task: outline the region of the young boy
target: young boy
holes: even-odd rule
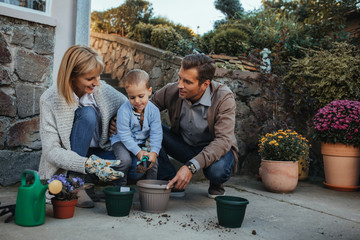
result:
[[[158,166],[157,157],[161,148],[162,138],[163,135],[159,109],[153,103],[149,102],[149,98],[152,92],[149,75],[144,70],[136,69],[129,72],[126,76],[125,83],[125,87],[129,100],[120,107],[117,113],[117,134],[111,138],[112,147],[116,158],[122,161],[121,165],[122,167],[121,171],[125,174],[124,178],[120,180],[120,185],[126,185],[128,176],[132,180],[139,180],[145,173],[136,172],[136,168],[140,160],[140,163],[145,155],[150,163],[150,168],[146,172],[146,179],[157,179],[157,172]]]

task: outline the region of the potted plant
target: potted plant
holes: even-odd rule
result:
[[[282,193],[291,192],[296,188],[299,176],[299,167],[298,160],[302,158],[306,160],[310,145],[308,144],[308,140],[296,132],[297,131],[286,129],[288,130],[279,130],[273,133],[268,133],[264,136],[262,136],[259,142],[259,153],[261,157],[261,165],[259,171],[260,176],[265,187],[269,191]]]
[[[60,185],[62,185],[62,188],[60,192],[56,194],[52,194],[55,196],[51,200],[53,207],[54,217],[64,219],[73,217],[74,212],[78,197],[77,196],[79,189],[84,183],[82,179],[78,177],[70,178],[66,178],[66,176],[62,174],[58,175],[54,175],[51,179],[47,180],[49,184],[53,184],[55,182]]]
[[[321,152],[323,155],[325,178],[324,185],[332,189],[348,191],[359,189],[360,152],[359,148],[360,142],[360,101],[341,100],[337,100],[331,102],[317,112],[313,119],[314,129],[314,138],[321,141]]]

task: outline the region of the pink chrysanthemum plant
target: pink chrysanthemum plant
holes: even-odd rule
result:
[[[333,101],[324,107],[318,110],[317,114],[313,117],[314,131],[314,136],[315,140],[320,140],[326,143],[341,143],[349,145],[360,146],[360,122],[360,101],[338,100],[337,101]]]

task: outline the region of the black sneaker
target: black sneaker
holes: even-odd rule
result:
[[[170,193],[170,197],[175,198],[181,198],[185,196],[185,190],[180,190],[172,188]]]
[[[218,185],[211,183],[210,184],[208,191],[208,197],[212,199],[213,199],[217,196],[221,196],[225,195],[225,190],[223,184],[219,185]]]

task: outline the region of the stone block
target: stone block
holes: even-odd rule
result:
[[[8,127],[10,122],[9,119],[3,118],[1,118],[0,121],[0,149],[3,149],[4,148],[7,134],[7,129]]]
[[[16,115],[16,109],[15,98],[12,96],[13,94],[12,90],[8,91],[5,90],[7,89],[0,89],[0,115],[4,116],[15,117]]]
[[[103,53],[103,54],[108,52],[108,47],[109,49],[110,42],[106,41],[103,41],[103,42],[100,52]]]
[[[248,116],[250,113],[250,108],[246,105],[247,104],[241,101],[236,101],[236,117],[237,119],[241,119]]]
[[[12,62],[12,56],[10,51],[8,47],[9,47],[7,42],[3,34],[1,32],[0,34],[0,62],[3,63],[8,63]]]
[[[39,54],[45,54],[49,55],[54,53],[55,39],[55,29],[53,28],[46,28],[42,26],[43,27],[38,27],[35,32],[35,38],[34,51]]]
[[[13,27],[9,21],[8,18],[0,18],[0,32],[5,34],[7,35],[11,35],[12,31],[13,31]]]
[[[1,65],[0,68],[0,84],[5,85],[11,84],[12,80],[10,73],[7,69],[2,67]]]
[[[39,124],[40,120],[39,117],[33,119],[27,120],[20,122],[15,123],[14,125],[10,127],[8,134],[7,143],[8,146],[13,147],[18,147],[23,146],[27,147],[31,149],[41,149],[41,144],[39,130]]]
[[[153,63],[150,59],[146,59],[148,60],[145,60],[142,66],[142,69],[147,72],[149,72],[151,69],[153,65]]]
[[[154,79],[158,79],[161,75],[162,71],[160,67],[156,67],[152,69],[150,73],[150,77]]]
[[[220,68],[216,68],[215,73],[215,77],[221,77],[219,78],[227,76],[229,74],[229,70],[228,69]]]
[[[249,104],[250,107],[253,113],[258,119],[263,119],[268,117],[263,115],[266,114],[269,109],[266,109],[265,103],[266,103],[264,98],[260,97],[254,97],[250,99]]]
[[[127,56],[127,50],[125,47],[121,49],[121,56],[120,54],[121,58],[123,58]]]
[[[48,57],[42,56],[29,52],[27,52],[23,50],[19,50],[16,55],[15,64],[15,69],[21,80],[32,82],[42,82],[47,78],[51,71],[50,66],[50,61]]]
[[[232,78],[235,79],[248,79],[248,78],[252,79],[256,79],[261,75],[257,72],[252,72],[236,70],[234,72],[233,70]]]
[[[0,150],[0,166],[2,166],[0,169],[0,185],[4,186],[8,186],[16,183],[20,181],[22,172],[26,169],[30,169],[38,171],[39,164],[41,155],[41,151],[25,152],[19,152],[4,150]]]
[[[47,89],[41,87],[23,84],[19,84],[17,85],[16,86],[17,105],[18,113],[19,117],[22,118],[39,114],[40,110],[39,103],[41,94]]]
[[[239,80],[241,79],[236,80],[232,79],[231,81],[227,81],[223,82],[226,83],[234,93],[235,94],[241,97],[245,97],[256,96],[260,94],[260,91],[258,85],[245,80]]]
[[[18,27],[14,27],[13,34],[11,41],[12,44],[14,44],[22,46],[29,49],[32,49],[34,45],[34,30],[29,28],[30,27],[22,26],[16,26]]]

